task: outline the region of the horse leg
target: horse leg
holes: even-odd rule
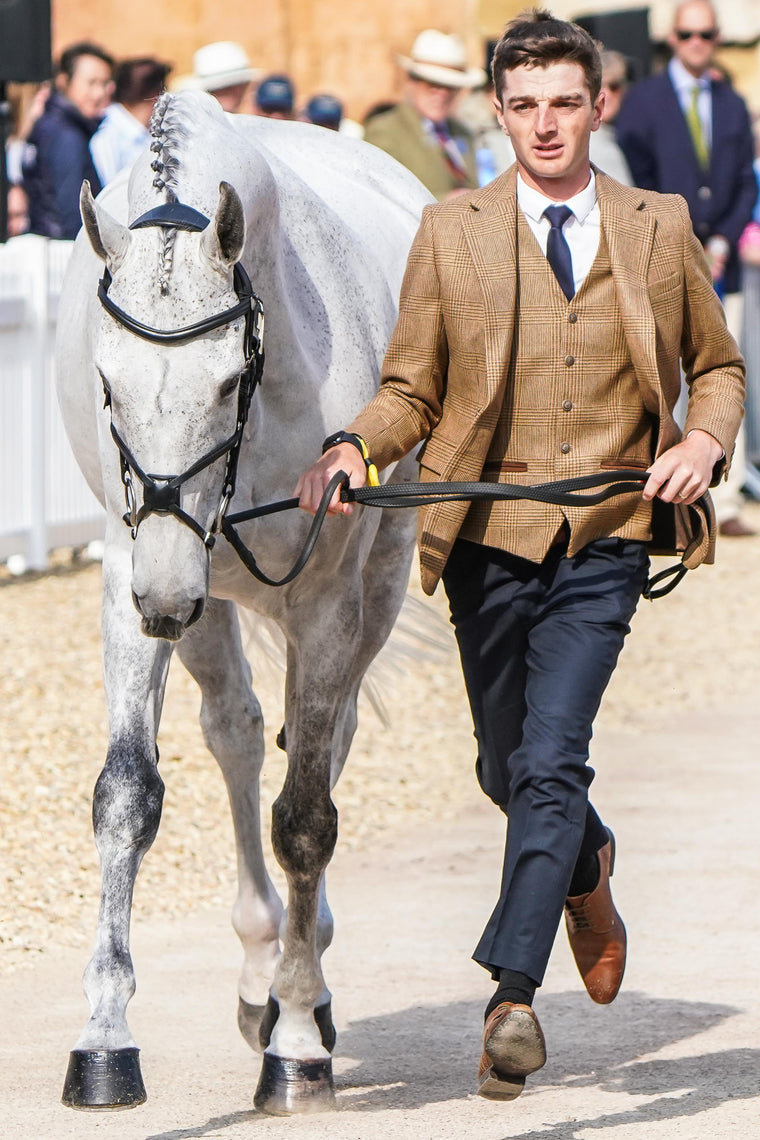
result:
[[[227,787],[236,841],[238,877],[238,892],[232,914],[232,924],[243,946],[244,960],[239,985],[238,1025],[243,1036],[251,1047],[260,1051],[261,1024],[268,1006],[261,1002],[271,984],[279,954],[279,932],[283,906],[266,870],[261,843],[259,777],[264,758],[263,722],[260,706],[251,688],[251,672],[242,647],[236,606],[232,603],[211,599],[200,622],[189,628],[176,648],[181,660],[202,689],[201,724],[207,746],[217,760]]]
[[[103,567],[103,632],[104,676],[109,724],[109,744],[105,765],[96,783],[93,800],[93,825],[101,866],[101,903],[95,951],[84,973],[84,987],[91,1009],[90,1017],[71,1054],[62,1099],[67,1106],[84,1109],[124,1108],[144,1102],[146,1096],[139,1065],[138,1051],[127,1024],[126,1007],[136,988],[129,946],[130,916],[134,884],[141,861],[155,838],[160,820],[164,785],[157,771],[156,739],[171,651],[170,642],[146,637],[140,631],[140,619],[131,601],[131,552],[107,544]]]
[[[324,1020],[326,988],[319,958],[333,927],[324,895],[323,876],[337,839],[337,813],[330,796],[332,754],[336,735],[352,685],[353,670],[361,631],[361,589],[358,580],[352,585],[342,580],[346,592],[337,598],[304,598],[288,632],[288,670],[286,690],[286,731],[288,770],[283,788],[272,808],[273,849],[288,882],[288,906],[281,957],[275,975],[273,990],[278,1012],[265,1053],[254,1103],[260,1110],[279,1115],[320,1110],[334,1104],[330,1051],[323,1041],[323,1027],[317,1024],[317,1009]],[[331,1046],[334,1035],[327,1034]]]

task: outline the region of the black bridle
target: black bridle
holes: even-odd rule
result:
[[[110,297],[111,274],[106,267],[98,288],[98,298],[109,315],[123,327],[145,340],[164,345],[182,344],[244,317],[244,347],[245,364],[239,378],[237,418],[233,434],[211,449],[180,475],[167,475],[145,472],[111,420],[110,431],[119,451],[122,482],[124,486],[127,511],[123,518],[135,539],[141,522],[151,514],[173,515],[192,530],[208,549],[212,548],[234,493],[240,449],[253,393],[261,382],[264,365],[263,335],[264,319],[263,303],[253,290],[249,277],[241,263],[237,261],[233,270],[233,282],[238,302],[229,308],[184,327],[167,330],[154,328],[137,320],[117,305]],[[184,483],[225,455],[228,459],[217,509],[209,526],[205,528],[182,509],[180,503],[180,489]],[[210,220],[198,211],[181,203],[167,203],[143,214],[130,225],[131,230],[150,226],[167,227],[198,232],[210,225]],[[134,485],[135,477],[143,487],[143,503],[138,509]],[[105,407],[112,408],[111,395],[107,382],[103,377]]]

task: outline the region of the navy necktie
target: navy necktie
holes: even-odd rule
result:
[[[546,207],[544,214],[550,222],[551,226],[547,241],[547,259],[567,299],[571,300],[575,293],[571,254],[567,241],[562,231],[563,224],[572,216],[573,211],[566,205]]]

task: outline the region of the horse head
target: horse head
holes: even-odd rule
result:
[[[107,491],[109,510],[122,513],[126,488],[128,522],[132,531],[132,594],[146,635],[176,640],[203,613],[209,589],[209,552],[225,506],[245,416],[241,417],[241,383],[249,374],[251,292],[240,288],[248,280],[238,262],[246,238],[242,204],[235,190],[223,181],[212,221],[177,201],[154,208],[126,228],[92,198],[88,183],[83,184],[80,207],[91,247],[106,266],[99,292],[102,304],[94,335],[94,361],[111,415],[101,422],[101,448],[118,449],[123,487],[113,479]]]

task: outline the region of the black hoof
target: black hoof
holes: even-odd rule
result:
[[[336,1040],[336,1033],[331,1014],[331,1001],[329,1001],[314,1009],[314,1020],[320,1032],[322,1046],[332,1054]],[[270,996],[261,1016],[258,1031],[258,1046],[252,1045],[258,1051],[263,1051],[268,1047],[273,1029],[279,1016],[279,1003]],[[239,1006],[238,1023],[245,1039],[251,1044],[246,1032],[241,1023],[241,1011]],[[240,999],[241,1005],[246,1005],[248,1010],[258,1010],[262,1007],[249,1006]]]
[[[139,1051],[136,1047],[113,1050],[75,1050],[71,1052],[62,1095],[62,1104],[73,1108],[85,1110],[97,1110],[131,1108],[146,1102],[147,1096],[140,1069]]]
[[[254,1106],[263,1113],[281,1116],[319,1112],[333,1109],[335,1101],[331,1059],[310,1061],[290,1060],[265,1052],[257,1089],[254,1098]]]

